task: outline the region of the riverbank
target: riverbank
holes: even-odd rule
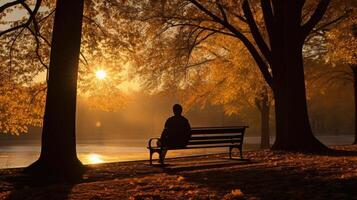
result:
[[[147,159],[148,150],[146,149],[147,143],[147,139],[136,139],[130,140],[126,139],[120,140],[116,139],[106,140],[108,139],[98,140],[88,140],[78,139],[76,144],[77,154],[82,163],[87,164],[92,164],[112,162],[118,162],[138,160],[142,160]],[[24,167],[29,165],[38,158],[41,150],[40,140],[22,140],[19,138],[12,140],[3,140],[1,137],[5,137],[0,134],[0,164],[0,169]],[[318,139],[326,145],[343,145],[352,143],[354,139],[354,135],[317,135]],[[180,151],[176,151],[168,153],[168,157],[172,157],[196,155],[200,155],[210,153],[218,153],[227,150],[225,149],[195,149]],[[244,140],[243,151],[250,151],[259,149],[260,145],[260,137],[245,136]],[[274,137],[271,137],[270,141],[275,141]]]
[[[267,150],[245,152],[245,161],[227,159],[227,155],[223,154],[173,159],[167,159],[167,166],[163,168],[158,166],[149,166],[147,161],[142,161],[89,165],[82,182],[74,184],[67,184],[35,185],[25,176],[21,174],[21,169],[8,169],[0,170],[0,199],[72,199],[79,200],[90,199],[94,200],[105,199],[217,199],[357,199],[357,145],[337,146],[332,148],[340,150],[332,155],[313,155],[294,153],[275,152]]]

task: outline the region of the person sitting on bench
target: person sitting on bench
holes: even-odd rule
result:
[[[160,138],[160,143],[159,145],[163,147],[174,148],[181,148],[186,146],[191,136],[191,132],[190,134],[191,128],[189,122],[183,115],[182,117],[182,106],[176,103],[173,107],[173,111],[174,115],[166,120],[163,131]],[[162,152],[159,160],[162,164],[164,160],[167,152],[168,151],[164,148],[163,152]]]

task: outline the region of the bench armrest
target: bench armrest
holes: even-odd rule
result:
[[[158,141],[161,139],[159,138],[150,138],[149,142],[148,143],[148,148],[150,148],[150,150],[153,146],[152,145],[152,141],[157,140]],[[157,145],[156,146],[157,148]]]

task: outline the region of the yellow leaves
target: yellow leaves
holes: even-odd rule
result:
[[[247,199],[244,194],[240,189],[234,189],[232,190],[231,191],[231,192],[227,194],[223,197],[224,200],[228,200],[241,199]]]
[[[181,181],[185,180],[185,178],[181,176],[180,175],[177,179],[177,181]]]
[[[28,126],[41,126],[44,107],[45,90],[43,90],[43,85],[36,85],[31,87],[27,87],[13,84],[5,84],[0,88],[0,109],[1,113],[0,118],[0,133],[6,133],[13,134],[17,135],[21,133],[26,133],[28,130]]]
[[[226,113],[229,114],[234,114],[240,112],[244,107],[251,106],[255,106],[255,101],[261,98],[262,89],[267,87],[265,82],[254,62],[247,51],[240,42],[237,41],[228,37],[216,36],[210,39],[205,43],[200,46],[204,46],[193,52],[194,56],[198,52],[198,58],[202,58],[205,55],[210,58],[214,57],[214,59],[203,66],[197,68],[189,69],[186,77],[188,84],[188,86],[184,88],[186,90],[185,95],[182,95],[182,99],[186,106],[190,107],[195,104],[198,104],[204,106],[208,103],[223,105]],[[268,95],[271,101],[272,97]],[[191,58],[195,59],[196,55]]]
[[[333,63],[340,62],[347,64],[357,64],[356,54],[357,50],[357,36],[353,27],[354,27],[357,22],[357,9],[351,9],[349,15],[343,21],[339,23],[331,30],[327,34],[328,49],[327,56],[327,60]]]
[[[235,197],[243,197],[244,196],[243,192],[239,189],[235,189],[231,191],[231,194]]]

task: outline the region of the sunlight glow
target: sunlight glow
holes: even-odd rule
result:
[[[102,160],[100,155],[96,154],[89,154],[88,157],[88,162],[89,160],[90,164],[94,164],[103,163],[104,161]]]
[[[97,128],[101,127],[101,122],[99,121],[98,120],[95,124],[95,125]]]
[[[100,80],[104,80],[105,79],[107,75],[106,71],[102,70],[97,70],[96,73],[96,77]]]

